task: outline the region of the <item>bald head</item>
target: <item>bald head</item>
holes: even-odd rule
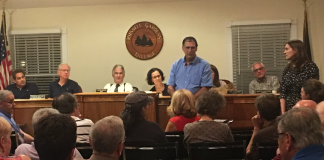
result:
[[[311,100],[299,100],[301,101],[297,102],[295,106],[294,107],[294,108],[301,107],[306,107],[316,109],[317,104],[315,104],[317,103]]]
[[[318,113],[321,120],[321,124],[323,129],[324,129],[324,101],[321,102],[316,106],[316,110]]]

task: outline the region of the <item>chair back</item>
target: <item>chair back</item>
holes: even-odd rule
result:
[[[261,159],[266,160],[271,159],[276,156],[276,151],[278,147],[278,143],[276,142],[268,142],[266,143],[261,143],[257,144],[258,150],[258,156],[259,158],[257,159]]]
[[[159,144],[148,144],[136,142],[137,143],[131,142],[133,143],[126,142],[124,143],[123,154],[123,158],[127,160],[173,160],[178,159],[178,144],[177,142],[173,143]]]
[[[179,155],[179,159],[187,159],[188,157],[188,153],[186,147],[185,149],[184,140],[184,132],[182,131],[177,131],[173,132],[165,132],[166,137],[169,143],[170,142],[177,142],[179,147],[178,153]]]
[[[253,132],[252,130],[242,130],[238,131],[232,131],[232,136],[233,134],[234,141],[241,141],[246,140],[247,145],[248,144],[252,136]]]
[[[189,159],[192,160],[214,160],[239,159],[241,160],[246,158],[246,142],[245,140],[243,141],[227,143],[218,143],[210,142],[190,143],[189,146]]]
[[[78,150],[84,159],[89,159],[91,156],[93,152],[93,150],[90,144],[88,143],[77,143],[76,145],[76,149]]]
[[[18,134],[17,136],[18,133],[14,131],[12,131],[11,134],[10,138],[11,140],[11,147],[10,154],[13,154],[14,156],[15,152],[15,151],[18,145],[19,145]]]

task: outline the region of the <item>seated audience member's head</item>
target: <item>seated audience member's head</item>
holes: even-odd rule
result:
[[[35,126],[34,131],[34,139],[35,147],[39,156],[40,160],[71,160],[73,155],[76,144],[76,137],[77,139],[76,129],[77,129],[75,121],[68,115],[62,114],[54,114],[40,119]]]
[[[12,92],[7,90],[0,90],[0,108],[1,112],[3,112],[7,114],[11,114],[13,111],[15,105],[14,100],[14,96]]]
[[[287,112],[283,114],[280,118],[278,126],[278,131],[279,135],[278,142],[280,153],[283,160],[288,160],[292,159],[295,154],[302,149],[311,145],[323,145],[324,140],[323,135],[321,127],[321,122],[319,117],[317,113],[314,109],[303,107],[293,108]],[[309,156],[305,151],[302,156]]]
[[[212,70],[212,74],[213,86],[216,87],[220,87],[221,85],[219,79],[219,74],[218,70],[215,65],[210,64],[211,70]]]
[[[70,74],[70,70],[71,70],[69,65],[67,64],[62,63],[62,65],[61,63],[58,67],[57,74],[59,75],[60,79],[64,79],[67,80],[69,78]]]
[[[252,71],[254,76],[258,79],[260,79],[264,77],[266,72],[266,69],[263,63],[259,62],[257,62],[253,64],[252,67]]]
[[[188,90],[184,89],[180,89],[176,91],[175,91],[173,95],[172,96],[171,103],[167,110],[168,110],[169,115],[179,116],[182,115],[187,118],[191,118],[196,116],[197,114],[195,107],[195,98],[193,94]]]
[[[114,82],[117,84],[119,84],[123,83],[123,80],[125,76],[125,71],[123,65],[117,64],[113,67],[112,72],[112,77],[114,78]]]
[[[216,115],[225,107],[226,103],[226,101],[223,95],[219,94],[216,90],[209,90],[201,95],[197,100],[196,103],[196,109],[200,117],[205,116],[207,116],[211,118],[212,119],[216,119]]]
[[[93,152],[93,156],[99,155],[103,156],[112,157],[118,159],[121,154],[123,146],[123,142],[125,137],[125,133],[124,129],[123,122],[119,117],[115,116],[108,116],[96,122],[92,129],[91,128],[90,137],[90,143],[94,151]]]
[[[6,120],[2,117],[0,117],[0,157],[7,156],[9,156],[10,151],[11,147],[11,140],[10,138],[12,130],[11,126],[7,120]]]
[[[301,107],[306,107],[316,109],[317,103],[313,102],[315,101],[309,100],[302,100],[298,101],[295,105],[294,108]]]
[[[123,121],[124,126],[126,134],[127,135],[131,133],[134,125],[135,124],[144,120],[145,120],[146,115],[146,111],[148,107],[154,99],[153,98],[148,96],[144,91],[139,91],[137,92],[133,92],[126,96],[125,101],[125,108],[121,114],[120,116]]]
[[[320,102],[316,107],[316,111],[318,112],[321,122],[323,131],[324,129],[324,101],[322,102]]]
[[[21,69],[15,69],[17,70],[13,71],[12,76],[13,76],[13,80],[18,88],[22,88],[26,83],[26,79],[24,71]]]
[[[151,68],[147,74],[147,76],[146,80],[149,85],[159,84],[163,82],[161,81],[164,81],[165,77],[164,79],[164,75],[162,71],[158,68],[152,68],[152,70]]]
[[[58,110],[60,113],[64,114],[68,114],[72,116],[79,117],[80,115],[79,107],[78,106],[76,96],[70,93],[66,92],[58,96],[53,99],[52,106],[53,108]]]
[[[317,103],[318,103],[324,100],[324,84],[319,81],[315,79],[307,79],[303,84],[301,90],[301,96],[302,100],[312,100]]]
[[[276,117],[280,116],[281,112],[280,101],[279,97],[273,94],[265,94],[258,96],[255,101],[255,105],[258,111],[258,116],[263,119],[267,121],[271,121],[276,119]]]
[[[43,109],[38,109],[33,115],[32,119],[32,123],[33,127],[39,122],[39,120],[50,115],[57,114],[59,114],[59,111],[55,109],[51,108],[41,108]]]

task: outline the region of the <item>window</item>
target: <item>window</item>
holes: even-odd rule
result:
[[[278,76],[278,78],[281,78],[282,71],[287,64],[287,61],[283,53],[285,45],[291,38],[292,24],[290,20],[277,23],[265,23],[261,24],[241,23],[232,23],[231,28],[231,39],[232,63],[233,82],[238,90],[243,90],[243,93],[249,93],[249,83],[255,78],[253,74],[251,69],[252,65],[256,62],[262,62],[267,69],[266,75],[271,75]]]
[[[12,66],[13,70],[18,69],[23,69],[26,74],[26,78],[28,82],[36,83],[39,89],[40,94],[48,94],[49,84],[53,81],[59,78],[57,74],[57,68],[59,64],[63,62],[62,45],[62,34],[61,30],[48,30],[44,31],[12,31],[9,35],[9,42],[11,54]]]

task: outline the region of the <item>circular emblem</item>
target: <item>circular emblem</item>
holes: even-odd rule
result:
[[[163,44],[163,38],[162,34],[160,30],[155,24],[148,22],[139,22],[135,24],[128,30],[126,37],[126,46],[128,50],[131,55],[138,59],[145,60],[146,60],[150,59],[154,57],[161,51]]]

